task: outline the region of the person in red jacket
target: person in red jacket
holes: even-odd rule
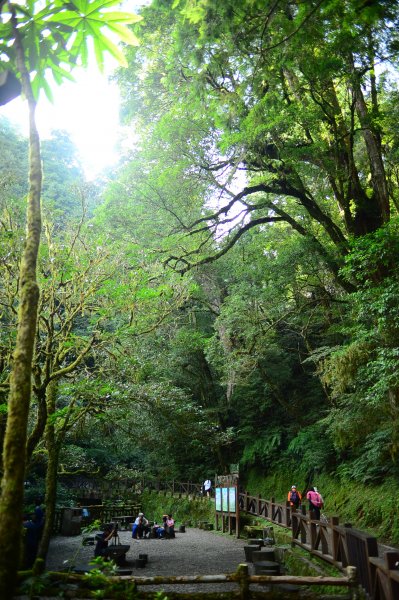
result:
[[[289,502],[291,507],[295,507],[297,510],[299,506],[300,506],[302,498],[300,493],[297,489],[295,485],[293,485],[288,493],[287,498]]]

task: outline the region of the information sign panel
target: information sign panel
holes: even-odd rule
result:
[[[215,507],[216,511],[222,511],[222,499],[221,488],[216,488],[215,491]]]
[[[226,487],[227,488],[222,488],[222,508],[223,512],[227,512],[228,510],[228,488]]]
[[[229,493],[229,512],[231,513],[235,513],[236,511],[236,488],[234,487],[230,487],[229,489],[228,487]]]

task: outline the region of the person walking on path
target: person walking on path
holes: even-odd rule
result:
[[[289,502],[291,507],[295,507],[295,509],[298,509],[301,504],[302,498],[300,493],[297,489],[295,485],[292,485],[291,488],[288,493],[287,498],[288,502]]]
[[[205,480],[203,485],[204,493],[207,497],[210,497],[211,489],[212,485],[211,480],[207,479],[208,480]]]
[[[311,487],[307,493],[306,497],[309,503],[309,511],[311,515],[311,519],[320,520],[320,510],[324,504],[322,497],[317,490],[317,488]]]

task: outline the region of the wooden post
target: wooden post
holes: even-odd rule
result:
[[[287,527],[289,527],[291,523],[291,507],[289,502],[287,500],[285,505],[284,512],[284,525]],[[292,508],[292,510],[296,510],[295,504]]]
[[[335,527],[339,525],[339,517],[337,516],[332,516],[330,521],[331,525],[332,533],[332,554],[334,561],[337,561],[338,557],[339,543],[339,534],[336,532]]]
[[[317,529],[317,527],[318,527],[314,521],[312,520],[311,519],[309,523],[310,529],[310,542],[311,548],[313,551],[316,547]]]
[[[345,570],[346,570],[346,573],[349,580],[349,587],[350,597],[352,600],[356,600],[359,596],[358,591],[360,590],[358,589],[357,572],[356,567],[352,566],[347,566]]]
[[[238,578],[240,590],[240,600],[249,600],[251,595],[250,593],[248,577],[248,564],[239,564],[237,571]]]
[[[231,524],[230,505],[230,485],[228,482],[227,493],[227,517],[228,529],[228,533],[231,534]]]
[[[239,538],[240,536],[240,520],[239,499],[239,482],[238,478],[237,478],[235,486],[235,498],[236,518],[236,537]]]

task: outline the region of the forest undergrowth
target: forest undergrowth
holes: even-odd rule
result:
[[[397,499],[399,491],[399,483],[392,478],[387,479],[381,484],[373,486],[356,482],[344,483],[328,474],[320,473],[314,477],[310,485],[315,485],[322,494],[325,504],[323,511],[327,516],[339,516],[341,523],[350,523],[355,527],[376,536],[379,542],[395,545],[399,545],[399,517],[397,509]],[[305,477],[299,469],[296,473],[285,469],[275,473],[271,473],[267,476],[262,476],[253,471],[248,472],[246,487],[250,493],[259,494],[265,499],[274,497],[277,502],[285,502],[288,491],[293,484],[297,485],[300,491],[304,491]]]

